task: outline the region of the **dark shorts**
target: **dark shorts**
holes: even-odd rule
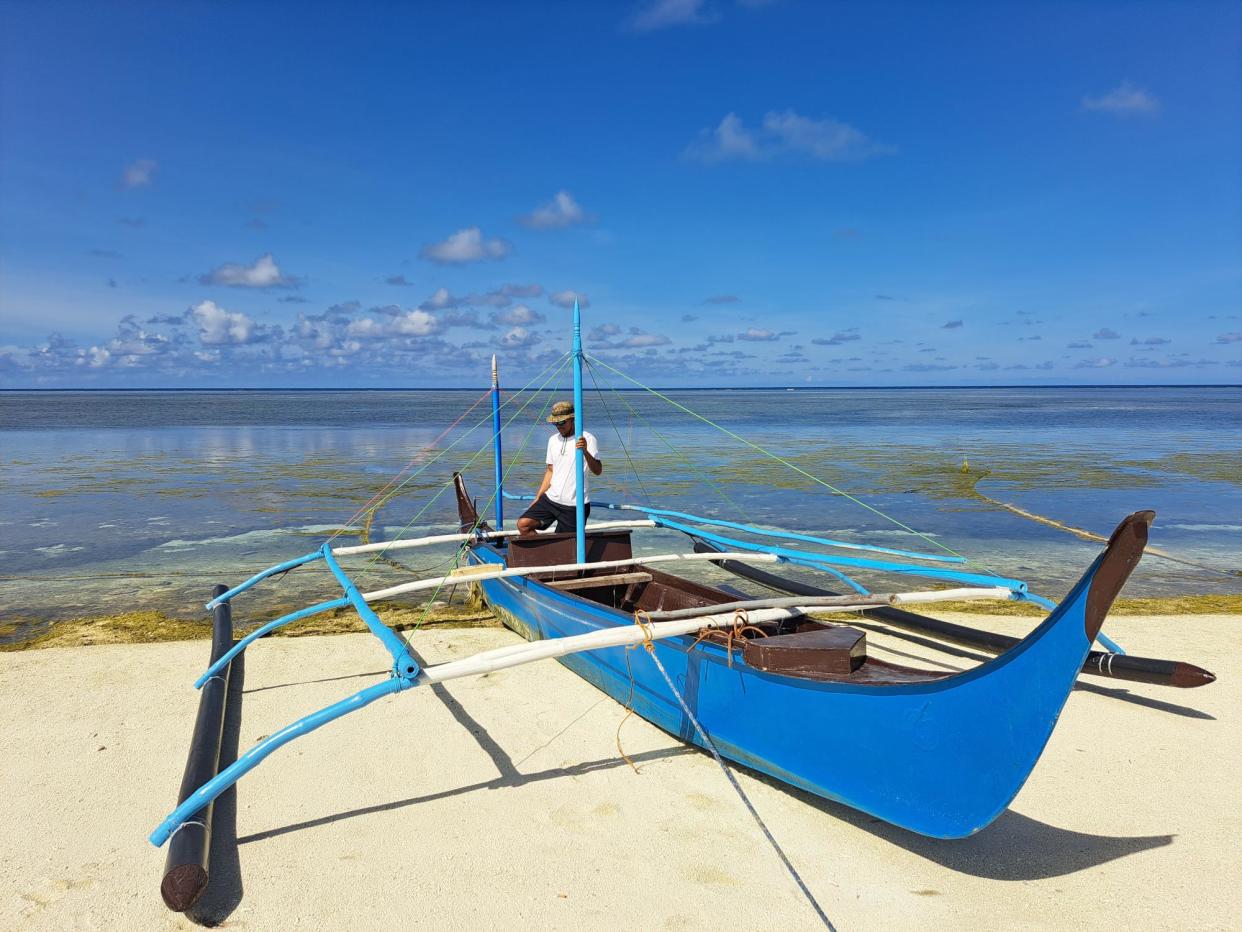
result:
[[[571,533],[576,531],[576,508],[572,506],[564,506],[550,500],[546,495],[542,495],[521,515],[520,519],[528,518],[535,521],[539,530],[544,530],[555,522],[556,526],[555,531],[561,533]],[[586,503],[584,509],[584,518],[589,518],[591,507],[590,503]]]

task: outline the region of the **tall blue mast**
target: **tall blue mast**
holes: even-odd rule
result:
[[[578,301],[575,300],[573,312],[573,374],[575,430],[576,439],[581,439],[584,431],[584,423],[582,403],[582,364],[583,356],[581,334],[581,317]],[[576,497],[576,563],[586,563],[585,530],[585,483],[583,450],[575,448]]]
[[[503,480],[500,405],[500,392],[496,354],[492,355],[492,413],[494,440],[495,497],[497,529],[503,529],[504,525],[503,504]]]

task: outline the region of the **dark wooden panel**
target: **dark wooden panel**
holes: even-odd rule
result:
[[[510,538],[508,542],[508,554],[507,565],[511,568],[576,563],[576,539],[574,534],[561,534],[553,533]],[[627,560],[632,559],[632,549],[629,529],[590,532],[586,536],[586,556],[588,562]]]

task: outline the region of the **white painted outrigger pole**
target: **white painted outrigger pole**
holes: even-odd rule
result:
[[[583,437],[584,429],[584,421],[582,405],[582,364],[583,354],[581,336],[581,318],[578,299],[575,299],[573,311],[573,335],[572,340],[573,362],[573,396],[576,441]],[[586,563],[585,532],[585,494],[584,451],[575,447],[576,500],[575,504],[576,518],[576,562],[580,564]]]

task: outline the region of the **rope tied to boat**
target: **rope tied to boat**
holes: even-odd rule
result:
[[[641,618],[646,612],[637,609],[634,614],[634,620],[644,632],[645,637],[644,644],[657,668],[681,708],[683,713],[701,739],[702,745],[709,751],[770,845],[825,928],[835,932],[834,926],[757,811],[734,774],[726,764],[713,741],[691,710],[683,695],[676,686],[660,660],[648,630]],[[631,675],[631,696],[633,687],[633,680]],[[646,624],[652,624],[649,617]],[[745,613],[739,609],[737,613]]]
[[[625,705],[626,713],[618,724],[615,736],[615,741],[618,753],[637,775],[642,771],[633,760],[624,751],[621,741],[621,730],[630,717],[634,714],[633,703],[635,684],[629,653],[639,645],[625,645],[625,651],[626,668],[629,681],[630,689]],[[651,619],[646,611],[637,608],[634,613],[633,620],[643,633],[644,639],[642,646],[654,656],[654,643],[650,631]],[[648,619],[643,621],[644,616]]]
[[[634,622],[639,627],[643,634],[644,640],[642,645],[649,653],[654,654],[654,643],[650,629],[652,622],[648,613],[644,610],[640,609],[636,609],[634,613]],[[646,622],[642,621],[644,616],[646,616]]]

